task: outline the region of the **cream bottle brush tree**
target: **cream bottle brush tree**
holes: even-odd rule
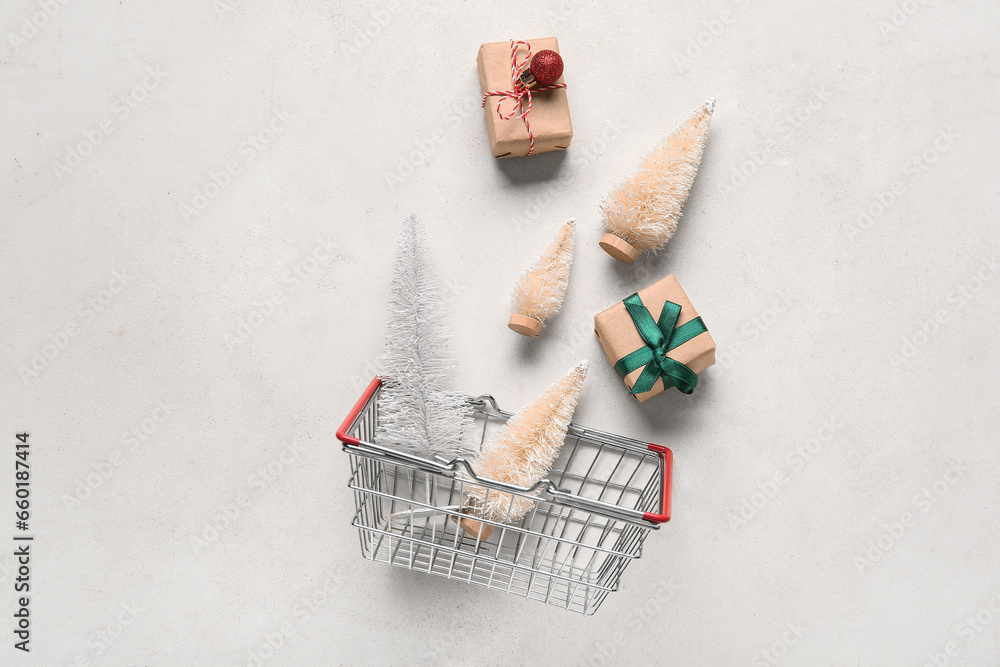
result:
[[[674,235],[702,157],[715,101],[710,98],[669,137],[645,159],[637,171],[613,190],[601,204],[606,224],[606,232],[600,242],[601,247],[613,257],[626,263],[633,263],[644,249],[660,250]]]
[[[588,364],[584,359],[563,377],[548,387],[546,391],[512,417],[484,446],[473,467],[478,476],[522,487],[528,487],[545,478],[564,443],[569,425],[578,403]],[[466,514],[493,521],[511,523],[521,520],[535,504],[532,499],[476,485],[468,481],[464,501]],[[488,540],[492,530],[490,526],[465,516],[459,523],[468,534]]]
[[[513,311],[508,324],[510,329],[523,335],[537,337],[540,333],[544,321],[558,312],[562,305],[567,289],[574,251],[575,220],[571,219],[561,227],[552,245],[532,266],[521,278],[514,292]]]
[[[463,440],[463,432],[472,422],[472,412],[465,397],[445,389],[456,363],[449,346],[450,335],[446,325],[439,281],[427,253],[425,235],[415,216],[410,215],[402,227],[389,301],[390,314],[385,345],[380,363],[383,386],[379,402],[379,416],[375,437],[375,443],[434,460],[436,454],[450,459],[457,455],[476,453]]]

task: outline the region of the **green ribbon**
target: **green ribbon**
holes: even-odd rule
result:
[[[698,376],[686,365],[674,359],[667,357],[667,353],[707,330],[701,317],[697,317],[680,326],[676,326],[681,310],[681,306],[668,300],[664,304],[658,320],[654,321],[652,316],[639,297],[638,292],[622,300],[640,335],[647,345],[621,358],[613,367],[621,378],[640,368],[645,367],[631,389],[633,395],[644,393],[652,389],[657,379],[662,377],[665,387],[675,386],[684,394],[691,394],[698,383]]]

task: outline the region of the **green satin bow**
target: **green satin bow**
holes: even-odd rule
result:
[[[698,376],[686,365],[674,359],[667,357],[667,353],[698,335],[707,331],[701,317],[697,317],[680,326],[675,326],[681,311],[681,306],[668,300],[664,304],[658,320],[654,321],[651,314],[643,304],[637,292],[622,300],[640,335],[647,345],[621,358],[614,367],[621,378],[639,368],[645,367],[630,391],[634,395],[644,393],[652,389],[657,379],[662,376],[666,389],[673,385],[686,394],[692,393],[697,384]]]

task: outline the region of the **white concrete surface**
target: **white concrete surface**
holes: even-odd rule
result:
[[[479,3],[167,2],[9,0],[0,12],[2,352],[0,419],[0,541],[13,535],[13,437],[30,430],[33,491],[32,654],[13,650],[13,548],[0,548],[1,663],[21,665],[526,665],[987,665],[1000,655],[998,430],[997,276],[999,5],[992,1],[880,0],[873,2],[509,2],[490,12]],[[656,534],[597,616],[586,618],[494,593],[361,560],[335,429],[369,377],[380,348],[396,231],[410,211],[424,218],[447,285],[464,391],[494,393],[504,406],[517,407],[580,357],[594,362],[577,421],[671,446],[677,456],[673,521]],[[718,341],[720,357],[692,398],[675,394],[633,404],[592,336],[592,314],[669,271],[678,275]],[[487,152],[474,67],[479,42],[549,35],[560,37],[576,135],[569,153],[498,163]],[[599,199],[654,144],[710,95],[718,99],[709,145],[680,231],[666,252],[625,268],[600,251]],[[520,340],[505,328],[508,294],[517,275],[570,215],[579,219],[578,255],[565,309],[537,341]],[[648,603],[662,582],[674,586],[667,604]],[[301,600],[327,590],[326,602],[310,610]]]

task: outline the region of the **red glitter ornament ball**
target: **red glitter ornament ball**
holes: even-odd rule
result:
[[[550,85],[555,83],[563,73],[564,64],[562,58],[557,52],[550,50],[541,50],[532,59],[530,63],[529,70],[532,76],[541,85]]]

